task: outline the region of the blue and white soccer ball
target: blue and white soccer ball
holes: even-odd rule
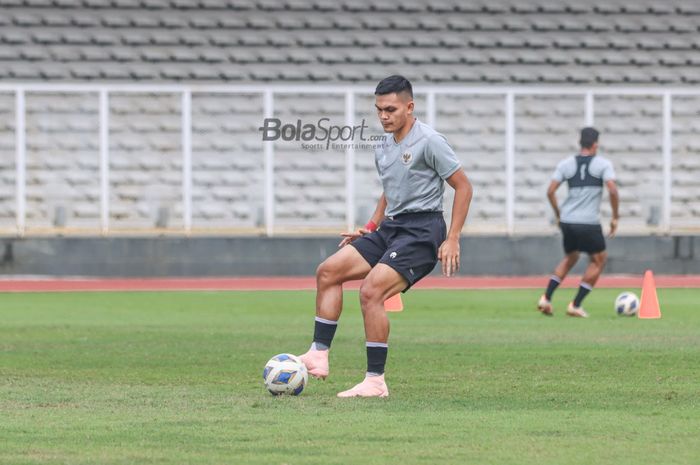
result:
[[[269,392],[274,396],[285,394],[294,395],[298,395],[302,392],[308,381],[308,375],[306,367],[300,359],[294,355],[283,353],[272,357],[267,363],[264,369],[263,374],[264,383]]]
[[[623,292],[616,298],[615,303],[615,310],[618,315],[625,316],[634,316],[637,314],[640,304],[638,297],[634,293],[628,292]]]

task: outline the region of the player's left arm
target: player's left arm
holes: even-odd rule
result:
[[[460,256],[460,250],[459,239],[467,216],[473,193],[473,188],[464,171],[460,168],[445,180],[455,191],[450,226],[446,239],[441,245],[438,251],[438,258],[442,263],[442,268],[443,274],[449,277],[459,270]]]
[[[615,180],[611,178],[611,180],[606,181],[606,186],[609,192],[609,198],[612,212],[612,216],[611,220],[610,227],[609,237],[614,237],[617,230],[619,217],[619,194]]]
[[[554,213],[557,224],[558,227],[560,218],[560,212],[556,196],[556,192],[561,183],[556,180],[552,180],[549,185],[547,191],[547,197],[552,208]]]

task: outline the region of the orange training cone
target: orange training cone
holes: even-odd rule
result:
[[[661,318],[660,308],[658,299],[656,289],[653,273],[651,270],[647,270],[644,275],[641,298],[641,303],[638,315],[639,318],[648,319],[654,319]]]
[[[384,302],[385,311],[394,312],[398,312],[403,310],[403,305],[400,293],[391,297]]]

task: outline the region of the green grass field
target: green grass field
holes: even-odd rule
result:
[[[393,315],[387,378],[392,395],[387,399],[337,399],[334,395],[361,380],[365,366],[364,339],[356,292],[346,292],[346,308],[331,354],[331,375],[326,382],[312,380],[301,397],[271,397],[262,386],[261,371],[267,359],[278,352],[305,352],[313,330],[313,292],[241,292],[0,294],[0,464],[357,464],[700,464],[700,290],[658,290],[664,318],[657,321],[613,316],[612,302],[618,290],[594,290],[585,303],[592,316],[587,320],[566,318],[561,311],[574,291],[564,289],[555,296],[558,314],[548,319],[533,310],[540,291],[413,291],[403,297],[407,310]]]

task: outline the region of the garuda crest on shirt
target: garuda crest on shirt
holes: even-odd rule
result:
[[[411,153],[407,151],[408,152],[404,152],[402,156],[402,162],[404,165],[408,165],[412,160],[412,155]]]

